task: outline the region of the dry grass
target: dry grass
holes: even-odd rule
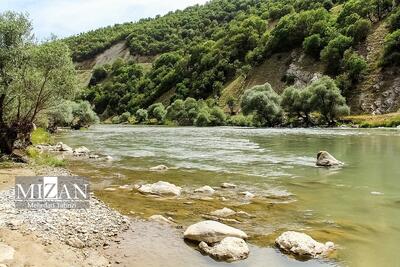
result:
[[[396,127],[400,125],[400,113],[388,113],[390,114],[376,115],[364,115],[348,116],[343,118],[344,121],[352,123],[358,125],[363,128],[385,127]]]

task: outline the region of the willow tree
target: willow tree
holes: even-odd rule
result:
[[[71,98],[74,94],[76,87],[75,71],[68,47],[64,43],[57,41],[51,41],[37,46],[33,41],[30,22],[25,15],[11,12],[0,13],[0,152],[9,155],[12,151],[15,143],[18,139],[22,145],[29,143],[31,133],[35,122],[40,115],[60,104],[63,99]]]

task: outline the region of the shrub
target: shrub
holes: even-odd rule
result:
[[[210,125],[211,121],[210,118],[210,114],[205,110],[201,110],[198,115],[195,121],[195,125],[199,127],[204,127]]]
[[[241,102],[241,107],[245,115],[254,114],[254,119],[256,124],[263,126],[273,126],[282,122],[282,110],[280,104],[281,99],[279,95],[274,91],[269,83],[266,84],[254,87],[246,91],[243,96]]]
[[[321,59],[327,64],[327,68],[328,72],[333,73],[337,73],[338,69],[339,70],[343,54],[347,49],[351,47],[352,43],[352,38],[342,35],[340,35],[335,38],[331,40],[328,44],[321,52]]]
[[[395,66],[399,66],[400,64],[400,29],[386,36],[384,44],[384,46],[383,65],[388,66],[392,65]]]
[[[354,42],[357,43],[358,43],[365,40],[368,35],[368,34],[371,29],[371,22],[365,19],[359,19],[353,24],[352,24],[347,28],[346,33],[349,36],[353,37]]]
[[[310,101],[311,97],[311,92],[307,88],[303,89],[297,88],[293,86],[286,88],[282,94],[282,98],[281,105],[284,110],[288,113],[289,117],[296,117],[304,121],[307,125],[311,123],[310,113],[313,111],[313,108]]]
[[[166,114],[166,110],[163,104],[161,103],[157,103],[153,104],[147,109],[148,113],[150,119],[155,119],[160,123],[163,121]]]
[[[214,106],[210,111],[210,121],[212,126],[221,126],[225,125],[226,117],[226,116],[222,109],[217,106]]]
[[[362,56],[359,55],[351,50],[348,50],[344,53],[343,64],[344,71],[348,73],[348,75],[352,82],[358,82],[366,72],[367,70],[367,63]]]
[[[138,111],[137,109],[135,116],[137,120],[138,123],[145,123],[148,119],[148,114],[147,110],[143,109],[139,109]]]
[[[49,132],[42,128],[38,128],[32,132],[31,137],[31,141],[33,145],[46,144],[50,144],[54,143],[54,140]]]
[[[399,29],[400,29],[400,8],[398,8],[388,19],[388,26],[390,31],[395,31]]]
[[[234,116],[233,116],[228,119],[227,123],[232,126],[248,127],[252,127],[253,125],[253,116],[244,116],[243,114],[239,114]]]
[[[310,36],[305,38],[303,42],[303,46],[305,53],[315,58],[319,58],[321,49],[322,49],[322,40],[319,34],[314,34]]]
[[[119,116],[120,122],[120,123],[124,123],[129,121],[128,120],[131,115],[131,113],[129,112],[125,112]]]
[[[111,120],[112,124],[117,124],[121,123],[121,121],[120,116],[113,116]]]
[[[81,102],[74,103],[72,113],[74,118],[71,124],[72,129],[77,129],[86,128],[93,124],[95,124],[99,123],[99,119],[97,115],[92,109],[90,103],[87,101],[79,101]]]

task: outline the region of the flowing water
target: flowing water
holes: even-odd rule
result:
[[[253,249],[248,260],[234,264],[240,266],[321,266],[326,265],[357,266],[400,266],[399,244],[400,240],[400,130],[396,129],[253,129],[224,127],[218,128],[190,128],[113,126],[98,126],[86,131],[62,133],[58,139],[74,147],[82,145],[101,155],[111,155],[114,159],[111,163],[103,160],[81,161],[71,161],[70,168],[77,174],[91,177],[97,194],[109,204],[124,213],[145,217],[157,214],[171,217],[184,226],[202,220],[203,216],[214,210],[225,207],[251,214],[251,218],[235,217],[239,222],[227,223],[247,232],[250,236],[249,242]],[[302,231],[323,242],[330,240],[339,246],[337,252],[325,261],[298,261],[274,249],[273,240],[285,230]],[[119,185],[130,185],[156,182],[161,180],[170,182],[182,187],[186,193],[180,198],[163,199],[145,196],[133,191],[118,189]],[[321,150],[326,150],[345,163],[344,167],[337,169],[316,168],[315,163],[316,153]],[[194,189],[206,185],[218,187],[223,181],[237,184],[237,189],[218,189],[212,199],[191,193]],[[151,172],[149,168],[160,164],[171,166],[170,170],[163,172]],[[250,200],[239,194],[245,190],[255,194],[255,198]],[[209,260],[206,265],[215,266],[222,264]],[[103,191],[109,187],[116,187],[117,191]]]

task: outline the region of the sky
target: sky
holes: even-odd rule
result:
[[[125,22],[136,21],[142,18],[153,17],[159,14],[164,14],[177,9],[182,9],[189,6],[197,4],[204,4],[208,0],[0,0],[0,13],[9,10],[26,13],[28,13],[33,25],[35,35],[38,40],[43,40],[49,37],[53,34],[60,38],[76,34],[101,27]]]

